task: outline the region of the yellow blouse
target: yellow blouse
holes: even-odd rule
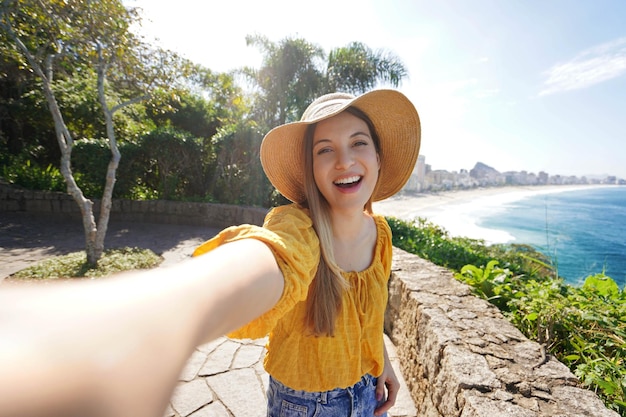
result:
[[[324,391],[354,385],[366,372],[378,377],[384,368],[383,340],[384,313],[388,298],[387,284],[390,273],[392,254],[391,231],[383,216],[374,215],[377,231],[377,241],[372,262],[368,268],[359,272],[343,272],[351,287],[343,294],[341,311],[337,318],[334,337],[311,336],[305,324],[306,297],[308,293],[308,287],[314,277],[320,257],[319,242],[307,211],[294,205],[273,208],[266,217],[263,227],[244,225],[227,228],[195,250],[194,257],[203,254],[225,243],[247,238],[253,238],[265,242],[272,250],[284,277],[285,283],[283,293],[277,304],[266,313],[229,335],[234,338],[259,338],[270,334],[264,365],[269,374],[292,389],[310,391]]]

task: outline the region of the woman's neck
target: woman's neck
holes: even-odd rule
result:
[[[368,213],[361,211],[360,213],[346,214],[339,214],[335,213],[331,215],[331,219],[333,230],[333,248],[335,260],[342,271],[360,271],[364,270],[370,266],[372,261],[377,238],[376,227],[374,220]]]
[[[331,218],[334,240],[340,242],[350,242],[362,238],[364,230],[367,230],[368,222],[371,222],[371,216],[363,211],[352,211],[350,212],[331,212]]]

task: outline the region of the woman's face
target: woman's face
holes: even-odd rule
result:
[[[316,184],[321,193],[329,203],[331,210],[357,209],[362,211],[365,205],[372,195],[378,179],[379,159],[371,133],[366,122],[350,113],[343,112],[333,117],[317,123],[313,137],[313,173]]]

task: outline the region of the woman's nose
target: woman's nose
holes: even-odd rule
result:
[[[344,170],[350,167],[354,164],[354,157],[353,152],[347,149],[337,151],[336,168],[339,169]]]

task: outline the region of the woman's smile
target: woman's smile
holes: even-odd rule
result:
[[[340,179],[334,182],[336,186],[343,189],[347,189],[352,188],[359,184],[362,178],[361,176],[351,176],[349,177]]]

